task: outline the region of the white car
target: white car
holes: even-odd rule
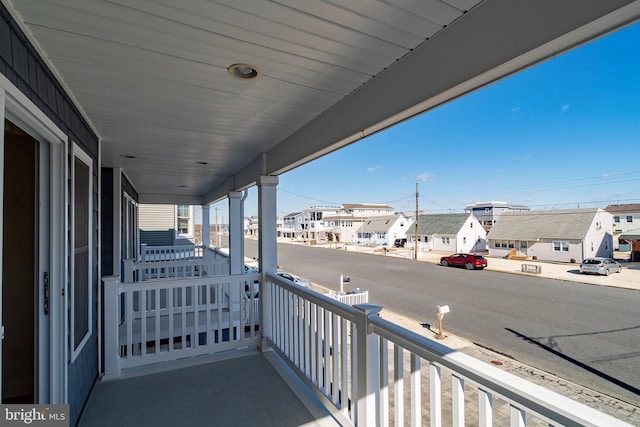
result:
[[[277,273],[279,276],[291,281],[302,287],[309,289],[311,288],[311,283],[309,280],[298,277],[296,277],[292,275],[291,274],[281,270],[278,270]]]

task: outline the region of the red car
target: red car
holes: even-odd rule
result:
[[[463,266],[469,270],[478,269],[482,269],[487,267],[487,260],[483,256],[474,254],[457,253],[449,256],[442,257],[440,261],[440,265],[445,266]]]

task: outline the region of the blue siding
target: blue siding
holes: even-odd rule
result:
[[[98,233],[99,218],[98,195],[98,177],[99,167],[97,160],[99,149],[98,138],[84,119],[68,95],[25,36],[3,4],[0,2],[0,72],[57,125],[71,140],[79,145],[93,160],[93,208],[94,233],[93,237],[94,247],[92,252],[93,270],[93,298],[92,305],[93,319],[91,339],[85,346],[74,362],[69,365],[68,381],[69,385],[70,421],[71,425],[75,424],[87,398],[90,390],[98,374],[97,351],[97,314],[98,252],[99,248]]]

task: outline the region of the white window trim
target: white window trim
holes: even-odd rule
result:
[[[70,350],[71,362],[73,362],[81,352],[93,333],[93,313],[91,309],[93,297],[93,286],[92,282],[93,272],[93,235],[92,231],[93,219],[93,200],[92,196],[93,188],[93,162],[90,156],[83,151],[76,143],[73,143],[72,152],[71,172],[70,176],[71,180],[71,190],[70,204],[72,211],[75,204],[75,196],[74,192],[75,178],[75,159],[77,158],[88,166],[89,171],[88,196],[89,205],[88,220],[88,245],[89,249],[88,260],[88,275],[87,279],[88,287],[88,330],[86,334],[74,350],[75,335],[74,334],[75,314],[74,310],[75,304],[75,285],[74,281],[75,261],[75,251],[73,230],[75,230],[75,215],[71,215],[71,221],[70,230],[72,230],[70,245],[70,257],[71,273],[69,277],[70,285],[70,326],[69,330],[70,338]]]
[[[189,229],[188,233],[180,233],[178,226],[178,206],[180,205],[175,205],[175,221],[174,226],[176,237],[190,238],[194,238],[194,205],[189,205],[189,216],[188,229]]]
[[[552,244],[552,251],[557,253],[568,252],[569,252],[570,244],[568,241],[553,241]],[[556,250],[555,247],[556,246],[555,243],[559,243],[559,250]],[[566,247],[566,250],[563,250],[564,247]]]

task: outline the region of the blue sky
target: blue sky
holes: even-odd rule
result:
[[[420,183],[419,209],[434,212],[462,212],[467,205],[479,201],[500,200],[537,209],[588,207],[605,207],[611,203],[640,203],[640,24],[636,24],[576,49],[358,142],[280,176],[278,191],[278,212],[285,213],[299,211],[308,206],[337,205],[344,203],[386,203],[400,211],[415,211],[415,183]],[[245,209],[245,215],[257,215],[257,192],[251,188]],[[221,217],[227,206],[219,204]]]

